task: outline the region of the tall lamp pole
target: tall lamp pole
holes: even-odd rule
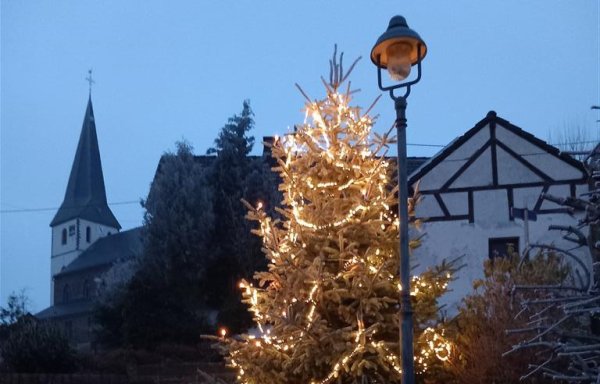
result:
[[[407,124],[406,115],[407,98],[411,90],[411,86],[417,83],[421,77],[421,61],[425,57],[427,50],[426,44],[416,32],[409,28],[404,17],[395,15],[390,21],[388,28],[378,39],[371,51],[371,60],[377,66],[378,82],[379,88],[383,91],[388,91],[395,104],[398,153],[399,213],[399,251],[400,263],[399,270],[401,287],[400,300],[400,351],[402,367],[402,384],[414,384],[413,318],[410,294],[410,271],[408,226],[409,222],[407,205],[408,201],[406,135]],[[389,86],[384,86],[382,82],[382,69],[387,69],[391,77],[399,83]],[[411,67],[417,65],[417,76],[412,80],[406,80],[410,73]],[[395,95],[395,90],[404,90],[402,95]]]

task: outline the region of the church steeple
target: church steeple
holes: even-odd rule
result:
[[[85,114],[79,141],[72,167],[63,203],[50,224],[51,227],[61,224],[73,219],[81,219],[119,229],[120,225],[108,206],[106,196],[102,169],[91,97],[90,95]]]

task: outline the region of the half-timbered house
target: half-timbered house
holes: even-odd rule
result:
[[[582,163],[561,152],[556,148],[537,138],[498,116],[493,111],[463,135],[452,142],[410,175],[409,185],[420,192],[423,198],[416,210],[417,217],[424,219],[423,231],[424,237],[422,246],[415,251],[414,262],[424,268],[445,259],[461,258],[466,267],[459,271],[451,293],[445,298],[450,313],[454,312],[456,305],[465,294],[471,291],[473,280],[483,277],[483,261],[488,258],[501,257],[507,254],[509,247],[520,253],[524,250],[527,234],[531,243],[551,243],[558,245],[564,241],[559,233],[547,231],[551,224],[566,225],[576,225],[577,219],[569,215],[564,208],[542,198],[543,192],[558,196],[575,196],[587,190],[587,173]],[[527,227],[521,217],[525,209],[530,210]]]

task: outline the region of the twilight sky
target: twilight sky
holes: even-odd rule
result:
[[[313,99],[324,95],[319,76],[328,74],[328,62],[335,42],[345,52],[346,64],[359,55],[363,56],[351,79],[355,87],[362,89],[355,102],[366,108],[378,94],[375,69],[368,58],[373,43],[386,28],[391,15],[402,14],[429,46],[421,82],[414,87],[408,105],[408,143],[446,144],[476,124],[490,110],[546,141],[551,132],[578,125],[598,138],[600,115],[589,106],[600,104],[600,12],[598,0],[401,1],[153,1],[37,1],[1,0],[0,203],[0,306],[11,292],[26,289],[35,312],[48,306],[50,295],[50,222],[63,198],[78,139],[88,95],[87,70],[92,67],[95,83],[92,94],[107,193],[111,208],[125,230],[141,224],[143,212],[137,201],[145,197],[161,154],[174,148],[175,141],[186,138],[200,155],[206,151],[229,116],[242,110],[242,100],[249,99],[256,115],[255,138],[282,133],[303,119],[303,99],[293,85],[297,81]],[[385,94],[374,111],[381,115],[375,129],[381,133],[393,124],[393,102]],[[434,147],[408,146],[409,156],[429,156],[440,150]]]

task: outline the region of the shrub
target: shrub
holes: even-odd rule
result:
[[[552,253],[539,253],[530,260],[522,261],[518,254],[512,253],[509,258],[498,258],[484,262],[485,278],[474,282],[474,293],[464,299],[451,329],[455,339],[454,350],[449,366],[450,375],[459,383],[489,383],[502,384],[517,383],[527,371],[528,364],[539,360],[535,349],[519,352],[503,358],[503,354],[519,341],[520,335],[506,333],[507,329],[525,328],[528,321],[528,313],[521,313],[516,316],[520,309],[517,300],[540,296],[541,292],[531,290],[517,293],[521,296],[516,298],[513,289],[515,285],[525,285],[560,284],[566,279],[569,269],[564,265],[559,257]],[[524,383],[537,383],[532,379]],[[547,316],[556,316],[553,312]]]
[[[66,373],[73,372],[77,367],[75,351],[69,345],[68,341],[58,329],[37,320],[32,315],[25,315],[9,326],[7,339],[2,343],[1,350],[4,368],[9,371],[20,373]]]

